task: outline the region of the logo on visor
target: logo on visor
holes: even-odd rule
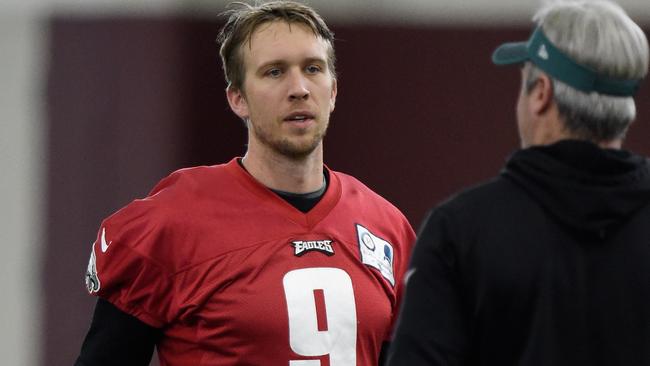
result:
[[[549,59],[549,55],[546,47],[543,43],[539,48],[538,52],[538,56],[542,59],[547,60]]]

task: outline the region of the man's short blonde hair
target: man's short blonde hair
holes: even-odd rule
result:
[[[275,21],[283,21],[289,24],[301,24],[306,26],[318,37],[322,38],[328,45],[328,54],[327,65],[332,77],[336,78],[334,43],[334,35],[327,26],[323,19],[309,6],[293,1],[272,1],[253,5],[240,2],[231,3],[235,8],[223,13],[229,18],[219,33],[217,40],[220,45],[220,54],[228,87],[238,90],[242,90],[245,76],[242,48],[245,44],[249,44],[254,31],[262,24]]]

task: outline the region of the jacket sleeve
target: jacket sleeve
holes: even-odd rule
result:
[[[388,366],[433,366],[438,365],[457,366],[464,365],[470,337],[463,303],[460,277],[458,273],[456,246],[456,237],[452,220],[442,209],[436,209],[430,213],[423,225],[419,234],[405,279],[406,287],[405,295],[395,333],[395,337],[388,355]]]

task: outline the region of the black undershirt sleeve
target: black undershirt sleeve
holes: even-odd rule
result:
[[[151,326],[128,314],[123,312],[106,300],[99,298],[94,311],[92,323],[83,343],[80,354],[73,366],[148,366],[151,360],[154,348],[162,334],[162,330]]]

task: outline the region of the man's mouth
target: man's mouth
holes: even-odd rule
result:
[[[284,119],[285,121],[294,122],[302,122],[315,119],[313,115],[308,113],[298,112],[300,113],[293,113],[288,116]]]

